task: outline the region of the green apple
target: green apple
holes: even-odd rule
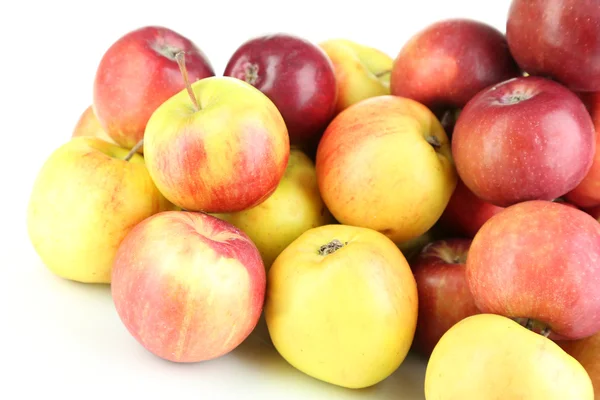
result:
[[[250,209],[235,213],[213,214],[219,218],[231,223],[246,233],[258,247],[267,271],[277,256],[292,242],[307,230],[334,222],[332,217],[321,198],[317,184],[315,167],[313,161],[303,152],[296,148],[291,148],[289,161],[283,177],[274,193],[266,200],[260,204]]]
[[[32,245],[46,267],[56,275],[69,280],[87,283],[110,283],[114,257],[122,239],[137,224],[153,214],[174,208],[157,189],[148,173],[142,156],[134,153],[128,161],[129,150],[96,137],[81,136],[72,138],[53,152],[44,163],[36,178],[30,196],[27,212],[27,229]]]

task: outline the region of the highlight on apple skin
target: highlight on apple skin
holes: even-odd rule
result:
[[[148,218],[133,228],[119,246],[112,273],[112,298],[119,317],[127,329],[140,345],[158,357],[175,362],[186,363],[207,361],[229,353],[242,343],[256,327],[263,308],[266,286],[266,273],[259,251],[245,233],[224,221],[204,213],[181,211],[167,211]]]

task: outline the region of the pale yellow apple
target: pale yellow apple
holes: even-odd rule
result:
[[[292,148],[287,166],[283,177],[275,191],[268,199],[257,206],[240,212],[224,214],[212,214],[231,223],[248,234],[259,250],[263,259],[267,271],[275,259],[286,247],[307,230],[333,222],[333,218],[322,201],[317,184],[315,167],[313,161],[303,152],[296,148]]]
[[[114,141],[107,133],[101,125],[97,117],[96,116],[92,106],[90,105],[83,111],[78,120],[72,132],[72,137],[85,136],[97,137],[111,143],[116,144]]]
[[[129,151],[99,138],[83,136],[71,139],[52,152],[38,173],[31,192],[27,212],[27,229],[32,245],[42,261],[51,272],[65,279],[87,283],[110,283],[113,260],[120,242],[133,227],[146,218],[161,211],[173,209],[172,205],[158,191],[147,170],[142,156],[136,153],[129,161],[124,160]]]
[[[319,44],[332,61],[338,85],[337,110],[338,113],[361,100],[372,97],[390,94],[390,75],[393,64],[393,59],[381,50],[350,40],[338,38],[327,40]]]
[[[551,340],[520,325],[511,319],[499,315],[489,314],[479,314],[464,319],[456,324],[443,335],[434,349],[427,365],[424,390],[426,400],[486,400],[509,399],[545,400],[595,400],[591,379],[582,365]]]

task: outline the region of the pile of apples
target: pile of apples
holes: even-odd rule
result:
[[[104,52],[93,83],[93,100],[64,144],[49,155],[33,186],[26,218],[31,242],[47,268],[64,279],[89,284],[109,284],[118,317],[140,345],[160,358],[180,363],[203,362],[228,354],[245,341],[263,316],[274,348],[291,366],[316,379],[347,388],[362,388],[379,384],[397,370],[411,350],[422,355],[427,363],[424,396],[433,399],[600,399],[600,149],[600,8],[596,0],[514,0],[507,11],[506,34],[478,20],[452,19],[434,22],[410,38],[393,58],[370,46],[336,38],[318,44],[283,32],[250,39],[233,52],[222,75],[217,75],[207,57],[193,41],[166,27],[148,26],[126,33]]]

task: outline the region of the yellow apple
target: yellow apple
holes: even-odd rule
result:
[[[87,283],[110,283],[113,260],[121,241],[134,226],[146,218],[161,211],[174,209],[156,188],[145,166],[143,157],[137,153],[127,161],[128,150],[98,138],[85,136],[72,138],[57,149],[48,157],[37,176],[30,195],[27,212],[27,229],[32,245],[42,261],[51,272],[65,279]]]
[[[337,105],[337,113],[364,99],[377,96],[390,94],[390,76],[393,65],[393,60],[390,56],[379,50],[361,43],[345,39],[337,38],[327,40],[319,44],[333,63],[338,88]]]
[[[214,215],[231,223],[246,233],[258,247],[267,271],[275,259],[289,244],[307,230],[333,222],[331,215],[322,201],[317,184],[314,163],[305,153],[296,148],[292,148],[287,166],[283,177],[274,193],[266,200],[257,206],[240,212]]]
[[[542,400],[595,400],[591,379],[581,364],[551,340],[522,326],[513,320],[503,316],[492,314],[478,314],[466,318],[456,324],[445,333],[436,345],[427,364],[425,380],[425,396],[427,400],[456,400],[475,399],[480,400],[513,399]]]
[[[83,112],[80,116],[76,124],[71,137],[86,136],[97,137],[104,140],[109,142],[115,144],[114,140],[108,135],[104,129],[100,124],[96,116],[92,106],[90,104]]]

